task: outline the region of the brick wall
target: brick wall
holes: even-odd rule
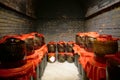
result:
[[[33,31],[34,31],[32,27],[34,26],[32,26],[33,22],[32,24],[32,19],[25,16],[16,12],[10,10],[3,7],[0,7],[0,37],[1,37],[8,34],[14,34],[27,33]]]
[[[1,4],[13,10],[26,15],[31,17],[35,18],[35,13],[34,8],[35,10],[34,3],[35,5],[35,0],[0,0],[0,4]]]
[[[70,1],[62,0],[57,1],[55,0],[44,0],[37,3],[37,10],[38,8],[37,13],[38,21],[36,25],[37,27],[36,26],[37,31],[44,34],[46,39],[46,42],[53,41],[58,41],[62,40],[67,41],[71,41],[69,40],[75,41],[75,35],[77,32],[84,31],[84,22],[83,20],[84,16],[83,11],[80,4],[79,0],[68,0]]]
[[[99,12],[100,11],[115,4],[120,2],[120,0],[90,0],[92,1],[88,1],[85,3],[86,7],[86,12],[85,17],[87,17]]]
[[[119,37],[120,39],[120,6],[116,6],[118,7],[115,7],[112,9],[106,12],[106,11],[101,14],[95,16],[85,21],[85,31],[96,31],[100,33],[101,34],[110,34],[114,36],[115,37]],[[119,51],[120,49],[120,41],[119,43]]]
[[[37,8],[36,12],[37,18],[42,19],[40,18],[45,19],[52,19],[50,18],[54,19],[58,18],[59,19],[64,18],[73,19],[77,18],[78,19],[84,18],[83,9],[81,5],[82,5],[82,4],[81,0],[68,0],[70,1],[66,0],[58,0],[60,1],[52,0],[37,0],[36,3],[36,10]]]
[[[38,27],[36,28],[38,32],[43,33],[45,36],[46,42],[53,41],[61,41],[59,40],[68,41],[75,41],[75,37],[76,33],[82,31],[83,33],[84,30],[83,25],[84,27],[84,22],[81,20],[62,20],[56,19],[58,20],[49,20],[45,21],[47,20],[41,20],[43,21],[39,20],[38,23]]]
[[[87,31],[96,31],[104,34],[105,33],[114,35],[112,36],[120,37],[120,22],[119,24],[120,18],[120,7],[119,7],[117,8],[116,8],[110,11],[104,13],[92,18],[92,19],[87,20],[85,24],[86,28],[84,29]]]

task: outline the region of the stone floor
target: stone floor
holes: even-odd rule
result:
[[[77,67],[73,64],[75,63],[70,63],[66,62],[62,63],[56,61],[55,63],[50,63],[48,62],[47,66],[44,73],[42,77],[42,80],[80,80],[80,79]]]

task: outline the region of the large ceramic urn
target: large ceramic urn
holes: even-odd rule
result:
[[[96,56],[102,56],[112,54],[114,54],[118,52],[118,39],[116,38],[114,38],[110,35],[100,35],[93,43],[93,52],[94,52]]]
[[[5,62],[15,62],[21,60],[23,60],[26,54],[26,46],[24,41],[17,38],[11,37],[9,38],[8,38],[2,43],[0,43],[0,62],[4,63]]]

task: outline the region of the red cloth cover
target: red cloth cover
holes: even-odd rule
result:
[[[65,56],[65,52],[59,52],[58,54]]]
[[[11,79],[20,80],[29,80],[30,78],[30,76],[36,77],[36,74],[35,69],[37,65],[39,65],[42,59],[47,52],[47,48],[45,44],[44,46],[43,46],[40,48],[36,50],[35,49],[35,53],[31,55],[27,56],[26,56],[25,60],[26,58],[27,62],[26,64],[22,66],[17,68],[7,69],[0,69],[0,78],[10,79],[13,80]]]
[[[28,80],[31,78],[29,77],[33,75],[34,77],[35,73],[35,70],[32,62],[27,62],[26,64],[21,67],[9,69],[0,69],[0,77],[3,78],[9,79],[13,80],[11,79],[20,80]]]
[[[99,63],[94,60],[94,54],[91,52],[84,51],[86,50],[83,48],[81,48],[77,45],[75,45],[74,48],[74,50],[78,50],[80,52],[74,51],[80,55],[79,62],[82,66],[85,71],[88,78],[92,80],[100,80],[102,78],[106,78],[106,74],[105,71],[106,73],[105,67],[106,69],[106,65],[104,64]]]

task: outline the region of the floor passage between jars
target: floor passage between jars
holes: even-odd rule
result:
[[[44,80],[81,80],[80,77],[78,70],[74,63],[69,63],[67,62],[61,63],[57,61],[54,63],[49,63],[49,61],[46,67],[43,75],[41,79]]]

